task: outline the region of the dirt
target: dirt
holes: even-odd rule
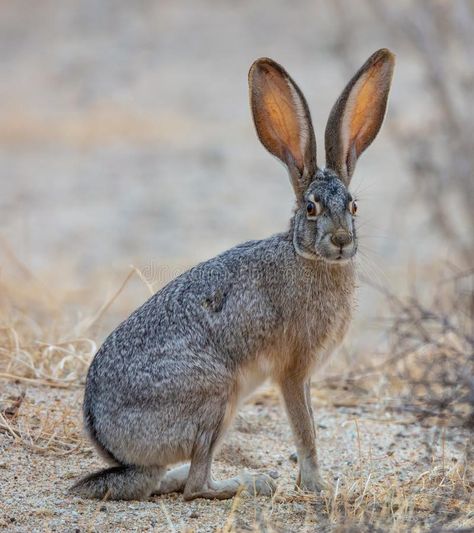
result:
[[[228,501],[208,501],[201,499],[185,503],[180,494],[152,498],[148,501],[118,502],[87,501],[68,495],[68,488],[78,477],[105,466],[81,434],[81,389],[63,390],[9,383],[3,390],[1,398],[4,407],[23,390],[26,394],[13,425],[22,429],[23,436],[30,433],[31,439],[25,438],[23,443],[4,430],[0,434],[0,484],[2,488],[0,526],[8,531],[192,531],[205,532],[227,527],[241,532],[258,526],[286,532],[328,530],[338,521],[338,516],[327,516],[327,496],[308,497],[297,492],[294,487],[298,466],[289,458],[294,450],[289,426],[277,396],[272,389],[265,389],[244,406],[223,444],[214,464],[214,475],[218,477],[231,476],[243,469],[269,472],[278,478],[278,493],[272,498],[245,496]],[[349,491],[355,489],[358,496],[373,493],[374,501],[396,487],[410,491],[410,483],[442,464],[449,466],[462,462],[466,436],[464,431],[452,431],[444,442],[431,431],[421,427],[412,417],[389,410],[380,403],[362,402],[357,406],[346,393],[346,406],[332,407],[326,391],[322,396],[313,387],[313,401],[316,412],[320,464],[325,477],[338,487],[341,496],[350,500]],[[38,437],[47,417],[54,420],[57,442],[50,436]],[[418,509],[414,514],[416,521],[429,520],[429,515]],[[433,445],[431,451],[425,446],[430,440]],[[344,396],[339,391],[339,402],[343,403]],[[44,447],[34,452],[30,446]]]

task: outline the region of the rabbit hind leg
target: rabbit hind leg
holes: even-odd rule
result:
[[[200,446],[196,447],[191,463],[189,473],[184,490],[184,500],[191,500],[196,498],[219,499],[226,499],[231,498],[241,490],[257,495],[272,495],[275,491],[275,482],[268,475],[264,474],[255,475],[244,473],[238,476],[221,480],[213,480],[211,471],[215,439],[211,437],[202,439]]]

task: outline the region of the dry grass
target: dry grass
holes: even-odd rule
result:
[[[355,472],[355,475],[337,482],[334,493],[316,496],[295,492],[288,494],[277,494],[271,504],[286,503],[303,503],[306,508],[306,524],[337,530],[348,528],[352,530],[366,529],[398,531],[408,529],[412,531],[425,529],[421,519],[423,516],[432,528],[438,522],[440,526],[450,517],[455,519],[457,527],[472,525],[472,503],[468,495],[469,487],[465,478],[466,464],[446,469],[435,467],[422,473],[414,479],[401,483],[396,475],[387,476],[382,480],[373,481],[371,473]],[[266,526],[272,530],[271,515],[271,507],[265,512],[261,512],[261,518],[265,517]]]
[[[148,292],[153,292],[154,288],[145,278],[137,267],[132,266],[129,272],[110,295],[98,294],[85,305],[85,300],[90,298],[93,290],[85,295],[65,290],[54,293],[36,277],[15,256],[6,243],[2,241],[2,248],[11,266],[16,267],[15,276],[10,275],[4,270],[0,278],[0,379],[15,380],[27,383],[61,388],[76,387],[80,385],[85,375],[90,362],[97,349],[96,334],[101,320],[132,279],[134,277],[144,283]],[[85,308],[85,312],[77,310]]]
[[[7,433],[19,444],[26,447],[33,452],[41,454],[64,455],[78,452],[83,444],[81,427],[77,417],[77,411],[65,406],[59,401],[47,405],[43,404],[38,404],[23,395],[17,396],[8,396],[0,401],[0,429]]]
[[[5,267],[1,273],[0,284],[0,379],[17,380],[25,382],[60,387],[76,385],[84,373],[96,349],[95,341],[85,336],[86,329],[81,322],[73,323],[71,316],[67,316],[63,309],[67,306],[67,302],[57,294],[52,294],[50,290],[30,272],[28,268],[19,262],[6,243],[2,243],[4,255],[15,272],[12,276]]]
[[[425,305],[417,296],[409,298],[407,302],[402,302],[391,295],[390,300],[396,312],[390,331],[392,338],[391,356],[397,361],[397,385],[406,408],[415,413],[421,421],[434,423],[443,426],[463,426],[474,431],[474,336],[473,323],[474,301],[474,282],[473,271],[465,273],[450,273],[438,283],[436,292]]]

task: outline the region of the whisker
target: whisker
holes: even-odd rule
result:
[[[375,280],[380,285],[390,285],[390,282],[383,268],[367,255],[364,250],[359,249],[358,254],[358,259],[360,260],[360,264],[365,274],[368,274],[367,279],[371,280]]]
[[[367,234],[358,232],[357,234],[359,238],[363,240],[372,239],[383,239],[388,240],[388,239],[392,240],[392,237],[388,235],[378,234],[380,235],[374,234]]]

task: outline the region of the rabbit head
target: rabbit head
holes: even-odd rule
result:
[[[261,58],[254,62],[249,73],[250,104],[257,133],[263,145],[287,167],[297,202],[292,225],[294,246],[297,253],[308,259],[321,259],[329,262],[342,263],[352,258],[357,250],[357,237],[355,223],[357,206],[348,189],[358,157],[372,142],[380,129],[385,113],[394,65],[394,56],[388,49],[381,49],[374,53],[351,79],[333,107],[325,131],[326,157],[326,167],[318,168],[316,156],[316,142],[309,109],[302,92],[286,71],[280,65],[268,58]]]

